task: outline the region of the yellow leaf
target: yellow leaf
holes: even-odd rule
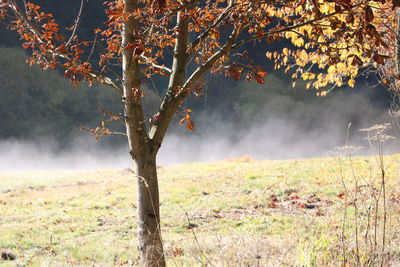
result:
[[[348,82],[348,85],[353,88],[355,85],[355,80],[354,79],[350,79]]]
[[[302,74],[302,76],[303,80],[311,80],[315,79],[315,74],[310,72],[306,72]]]
[[[289,49],[285,47],[285,49],[284,47],[282,52],[285,56],[289,56]]]

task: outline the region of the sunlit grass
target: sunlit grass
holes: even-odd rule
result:
[[[340,256],[340,250],[335,250],[339,239],[344,199],[337,196],[343,190],[338,162],[334,158],[301,160],[271,161],[254,161],[247,157],[210,163],[195,163],[159,168],[163,236],[168,263],[172,266],[197,266],[203,264],[219,266],[264,266],[268,264],[295,264],[307,266],[337,263],[336,257]],[[0,174],[0,249],[6,249],[17,254],[16,264],[34,266],[83,265],[113,266],[137,264],[136,232],[136,177],[120,170],[100,170],[96,171],[47,171]],[[343,167],[345,171],[342,175],[350,187],[354,182],[354,175],[368,179],[379,176],[379,170],[373,157],[343,161]],[[398,155],[385,157],[388,187],[393,189],[390,194],[398,194]],[[398,224],[398,215],[391,215],[392,225]]]

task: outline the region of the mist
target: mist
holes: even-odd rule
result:
[[[258,160],[295,159],[317,157],[328,157],[333,155],[336,149],[347,144],[358,148],[356,155],[369,155],[373,153],[367,138],[367,134],[359,130],[378,124],[388,123],[395,124],[394,119],[389,113],[390,104],[388,99],[377,100],[372,88],[364,90],[352,90],[335,92],[325,98],[317,97],[313,99],[299,99],[294,96],[277,94],[269,95],[264,101],[263,108],[257,110],[256,114],[249,118],[249,122],[241,125],[219,113],[209,114],[207,121],[202,122],[195,133],[183,133],[170,136],[160,154],[161,161],[175,163],[195,161],[211,161],[239,157],[246,155]],[[395,141],[385,147],[386,153],[396,153]],[[392,130],[390,134],[395,135]]]
[[[218,109],[200,110],[196,122],[197,126],[195,132],[189,132],[182,126],[172,130],[162,145],[158,158],[158,165],[169,165],[187,162],[208,162],[247,155],[259,160],[268,159],[287,159],[331,156],[330,152],[339,146],[343,146],[346,142],[349,122],[351,125],[348,142],[353,145],[367,147],[357,153],[364,154],[372,153],[365,139],[365,134],[357,130],[361,128],[392,121],[388,112],[389,102],[387,98],[380,100],[375,96],[386,92],[376,92],[377,88],[359,89],[337,90],[325,97],[305,97],[277,91],[265,92],[261,98],[262,103],[252,112],[248,112],[251,101],[246,104],[246,97],[242,97],[235,108],[243,117],[239,119]],[[127,146],[120,142],[115,146],[96,141],[87,134],[77,131],[76,137],[67,145],[60,149],[56,141],[48,138],[41,140],[22,140],[12,139],[0,140],[0,172],[10,172],[31,170],[127,168],[132,166]],[[254,92],[266,89],[252,84]],[[396,152],[396,146],[391,145],[387,151],[391,153]]]

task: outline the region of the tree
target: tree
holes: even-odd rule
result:
[[[383,31],[386,33],[383,37],[384,43],[389,44],[380,49],[381,54],[377,54],[373,56],[378,74],[382,83],[386,85],[395,96],[400,96],[400,24],[400,9],[395,10],[393,7],[392,9],[380,9],[378,12],[378,22],[377,27],[379,31]],[[396,6],[400,6],[399,1],[396,1]]]
[[[262,42],[273,43],[287,38],[292,44],[280,51],[267,51],[266,57],[274,60],[275,68],[286,67],[286,71],[291,71],[294,79],[301,78],[308,81],[310,87],[323,88],[330,84],[341,86],[346,83],[353,87],[360,68],[373,64],[383,65],[390,56],[381,53],[389,46],[384,37],[388,30],[376,26],[381,20],[380,16],[400,5],[398,0],[250,0],[114,0],[105,2],[108,21],[95,31],[94,41],[81,41],[76,34],[84,1],[73,26],[65,29],[58,25],[52,15],[41,11],[41,7],[24,0],[1,0],[0,5],[0,20],[10,28],[18,32],[23,42],[23,48],[31,50],[32,57],[27,62],[39,64],[42,69],[62,69],[74,86],[85,80],[89,85],[95,82],[110,86],[121,95],[124,111],[123,115],[109,113],[113,119],[124,119],[130,154],[136,166],[136,175],[138,179],[138,245],[143,266],[165,266],[160,225],[159,197],[156,162],[156,157],[172,120],[177,116],[182,116],[180,121],[191,131],[195,128],[190,115],[191,110],[182,108],[183,100],[192,95],[199,96],[203,95],[202,85],[206,82],[202,78],[206,72],[221,73],[236,80],[243,78],[264,84],[266,73],[261,66],[254,66],[251,53],[243,48],[248,44],[258,45]],[[144,114],[142,85],[153,78],[164,83],[165,90],[158,112],[154,114]],[[103,125],[91,131],[97,135],[114,133]],[[322,96],[328,91],[319,91]]]

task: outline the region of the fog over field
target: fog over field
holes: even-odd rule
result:
[[[209,118],[212,124],[201,129],[197,133],[181,135],[171,135],[160,155],[162,161],[176,163],[184,161],[208,161],[249,155],[255,159],[287,159],[331,156],[335,149],[346,144],[348,127],[351,122],[348,145],[362,147],[357,154],[371,154],[370,144],[365,140],[367,134],[358,130],[375,124],[390,123],[394,125],[396,121],[389,113],[389,100],[384,100],[380,103],[371,98],[370,91],[360,91],[352,90],[348,92],[336,92],[326,98],[319,98],[309,103],[294,98],[289,95],[273,95],[266,101],[263,109],[258,110],[256,115],[248,125],[238,124],[232,121],[222,119],[222,114],[211,114]],[[396,153],[396,147],[393,142],[385,147],[387,153]],[[395,130],[389,133],[395,136]]]
[[[350,144],[361,145],[368,148],[358,153],[369,153],[368,144],[364,139],[365,133],[358,132],[359,128],[368,127],[373,124],[393,121],[388,114],[389,103],[387,99],[377,101],[375,91],[379,89],[369,89],[355,89],[343,91],[339,88],[324,98],[317,97],[310,102],[303,99],[293,97],[289,94],[274,94],[264,96],[262,108],[257,107],[255,114],[250,115],[246,123],[237,123],[228,115],[215,110],[198,111],[200,114],[195,132],[190,133],[182,126],[168,135],[160,151],[158,163],[164,165],[198,161],[211,161],[248,155],[256,159],[279,159],[317,157],[329,156],[334,147],[345,145],[348,123],[353,123],[350,132]],[[0,171],[14,171],[48,169],[82,169],[105,168],[125,168],[131,166],[127,147],[121,144],[112,146],[97,142],[87,134],[80,132],[77,128],[77,137],[65,148],[59,151],[55,141],[47,140],[26,141],[10,139],[0,141]],[[397,147],[392,144],[387,152],[395,152]],[[247,109],[245,105],[242,112],[245,117]]]

